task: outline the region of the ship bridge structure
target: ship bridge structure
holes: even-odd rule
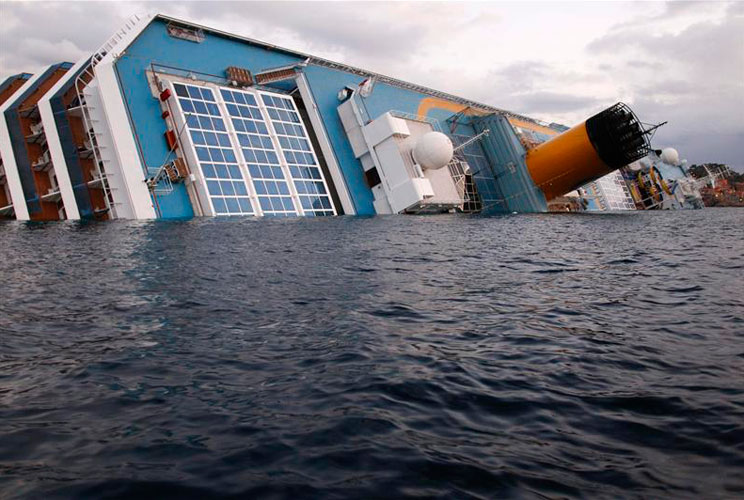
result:
[[[195,216],[311,216],[457,212],[482,213],[539,212],[547,210],[547,202],[647,155],[650,149],[646,130],[628,107],[618,102],[570,129],[376,73],[159,14],[132,18],[94,53],[76,62],[55,64],[36,75],[15,75],[0,86],[0,215],[21,220],[189,218]]]

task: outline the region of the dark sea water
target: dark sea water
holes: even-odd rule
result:
[[[0,498],[204,498],[220,496],[247,498],[390,498],[407,496],[461,498],[734,498],[744,496],[744,209],[707,209],[702,211],[611,214],[517,215],[490,218],[459,216],[255,220],[249,219],[98,223],[0,224]]]

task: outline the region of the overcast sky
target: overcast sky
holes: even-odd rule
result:
[[[572,125],[618,101],[628,102],[643,122],[670,121],[654,136],[653,147],[675,146],[690,163],[723,162],[744,171],[744,2],[626,2],[474,3],[240,2],[182,1],[176,2],[17,2],[1,0],[0,9],[0,79],[22,71],[32,72],[59,60],[75,61],[96,49],[133,13],[160,12],[432,87],[541,119]]]

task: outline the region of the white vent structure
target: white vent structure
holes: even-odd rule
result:
[[[389,111],[366,123],[358,101],[359,96],[355,93],[338,107],[338,112],[355,156],[360,160],[373,194],[376,213],[385,214],[432,212],[446,212],[462,206],[464,200],[448,168],[443,168],[452,160],[452,145],[448,138],[439,132],[434,131],[432,124],[422,119]]]

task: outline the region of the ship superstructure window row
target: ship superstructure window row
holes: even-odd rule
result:
[[[178,97],[179,107],[185,116],[190,138],[193,143],[212,206],[216,215],[246,215],[254,213],[250,201],[244,178],[238,163],[219,108],[211,89],[189,85],[173,84]]]
[[[193,148],[213,213],[217,215],[257,215],[288,216],[301,215],[314,216],[335,214],[329,191],[305,127],[291,98],[263,91],[245,90],[214,86],[210,87],[188,83],[172,82],[182,120],[188,133],[183,135]]]
[[[331,201],[316,157],[314,153],[306,130],[300,119],[299,114],[292,100],[287,98],[276,95],[262,94],[261,96],[268,113],[277,136],[286,161],[289,166],[290,174],[302,205],[305,215],[333,215]]]

